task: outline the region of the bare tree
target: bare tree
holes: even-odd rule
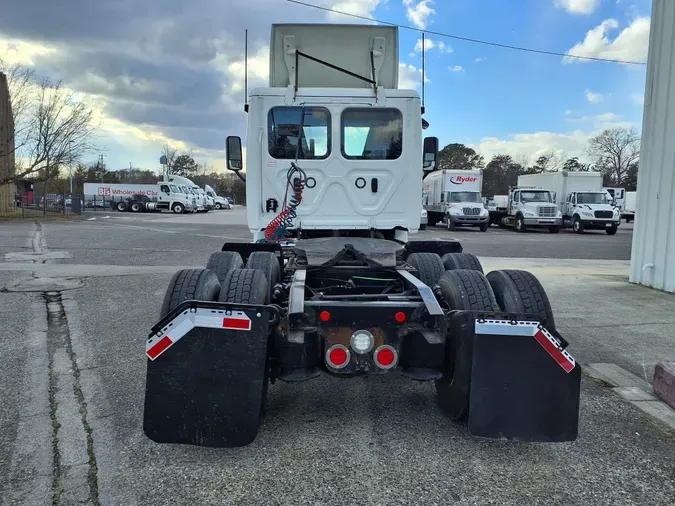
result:
[[[622,184],[628,174],[629,168],[639,161],[641,139],[635,128],[627,128],[619,127],[605,130],[591,139],[589,145],[588,153],[595,166],[604,173],[611,176],[612,180],[618,185]]]
[[[168,174],[172,174],[173,165],[177,156],[177,149],[170,147],[166,142],[162,149],[162,156],[165,160],[165,166],[164,171]]]
[[[537,158],[536,162],[533,168],[536,173],[555,172],[559,170],[562,163],[562,157],[554,151],[550,150],[545,152]]]
[[[4,145],[13,149],[16,160],[14,170],[0,176],[0,185],[16,181],[30,176],[40,180],[47,180],[58,174],[60,168],[72,161],[76,161],[94,148],[93,140],[96,127],[93,120],[93,110],[85,103],[79,100],[73,92],[63,87],[62,82],[54,83],[47,79],[36,81],[31,70],[17,65],[8,69],[8,76],[15,127],[12,142]],[[11,153],[0,153],[1,157]]]

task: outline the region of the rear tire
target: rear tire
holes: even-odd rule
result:
[[[465,310],[485,312],[499,311],[499,306],[489,282],[483,274],[475,270],[448,270],[443,273],[438,283],[440,285],[442,296],[452,310]]]
[[[555,322],[550,302],[543,287],[537,278],[530,272],[518,270],[498,270],[487,273],[487,278],[495,295],[498,305],[506,313],[528,313],[537,315],[545,320],[548,328],[555,329]]]
[[[475,255],[467,253],[448,253],[443,255],[442,260],[445,270],[472,270],[484,273],[481,263]]]
[[[272,252],[260,251],[250,253],[246,263],[246,269],[256,269],[262,271],[266,276],[268,289],[271,291],[274,286],[275,285],[280,282],[281,275],[280,272],[280,264],[276,255]]]
[[[206,269],[184,269],[177,272],[172,278],[167,289],[160,311],[160,319],[165,316],[179,305],[186,300],[195,300],[212,302],[217,300],[220,292],[220,284],[216,275],[213,271]]]
[[[228,274],[223,282],[219,296],[218,301],[243,304],[264,305],[269,303],[270,293],[270,289],[267,284],[266,277],[262,271],[254,269],[235,269]],[[268,338],[267,354],[265,360],[265,370],[262,385],[263,391],[262,391],[260,411],[260,421],[265,415],[270,373],[270,363],[271,339]]]
[[[441,408],[451,420],[458,421],[466,419],[469,408],[470,391],[462,381],[455,381],[455,371],[470,370],[472,358],[472,344],[473,332],[464,340],[456,339],[447,339],[446,344],[446,354],[443,377],[435,381],[439,404]],[[444,273],[439,283],[443,297],[452,309],[469,310],[483,312],[497,310],[497,304],[489,282],[482,273],[471,270],[451,270]]]
[[[124,202],[118,202],[116,205],[116,207],[117,211],[121,212],[125,212],[127,209],[127,204]]]
[[[417,270],[416,277],[425,284],[430,287],[436,285],[438,282],[445,269],[442,261],[439,255],[435,253],[430,253],[425,252],[421,253],[413,253],[408,256],[406,262],[412,266]]]
[[[217,276],[220,282],[222,283],[228,274],[235,269],[240,269],[244,267],[243,260],[238,252],[226,251],[221,251],[212,253],[206,265],[206,268],[212,270]]]
[[[141,211],[141,205],[138,203],[135,202],[131,204],[131,211],[136,213]]]

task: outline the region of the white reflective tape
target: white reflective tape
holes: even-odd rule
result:
[[[476,320],[475,325],[475,332],[482,334],[508,335],[513,336],[534,336],[539,328],[540,322],[536,321],[518,321],[514,322],[510,320]]]
[[[178,315],[153,336],[146,341],[146,354],[152,361],[158,357],[195,327],[204,328],[242,330],[251,330],[251,321],[244,311],[217,310],[213,310],[205,308],[198,308],[195,310],[186,310]],[[247,325],[231,326],[225,326],[224,322],[227,318],[249,323]],[[165,337],[170,340],[168,347]],[[159,348],[153,349],[159,344]]]

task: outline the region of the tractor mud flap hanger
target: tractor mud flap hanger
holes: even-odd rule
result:
[[[263,306],[185,301],[153,327],[146,344],[146,354],[148,358],[144,414],[144,432],[152,440],[159,443],[174,443],[216,447],[242,446],[251,443],[257,434],[267,382],[268,337],[271,325],[278,322],[279,312],[276,306]]]

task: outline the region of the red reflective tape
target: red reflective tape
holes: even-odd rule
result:
[[[223,320],[223,328],[227,329],[244,330],[251,330],[251,320],[247,318],[245,319],[241,318],[225,317]]]
[[[534,336],[539,343],[560,366],[568,373],[574,370],[575,364],[560,351],[540,329]]]
[[[173,344],[173,341],[167,336],[165,336],[157,342],[153,347],[149,349],[146,353],[149,358],[153,360],[156,358]]]

